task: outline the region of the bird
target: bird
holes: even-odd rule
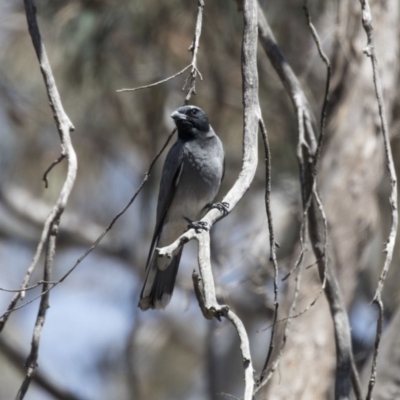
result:
[[[202,229],[208,229],[200,220],[210,208],[214,207],[226,209],[227,205],[223,203],[213,204],[223,178],[225,169],[225,155],[222,143],[214,131],[205,112],[195,105],[186,105],[178,108],[171,114],[177,128],[177,139],[167,154],[163,168],[158,198],[155,228],[146,265],[146,275],[138,306],[143,311],[150,309],[164,309],[170,301],[174,288],[183,248],[182,246],[172,254],[172,258],[158,256],[156,249],[172,244],[175,240],[189,228]]]

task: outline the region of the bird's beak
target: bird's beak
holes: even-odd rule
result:
[[[181,113],[177,111],[175,111],[171,114],[171,118],[175,120],[175,121],[180,120],[186,120],[187,118],[187,116],[186,115]]]

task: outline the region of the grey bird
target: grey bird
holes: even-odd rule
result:
[[[180,107],[171,114],[177,127],[178,137],[168,154],[164,164],[159,193],[155,229],[149,252],[146,268],[146,277],[140,297],[139,306],[143,311],[150,308],[163,309],[170,301],[174,288],[182,251],[182,247],[173,254],[172,258],[159,257],[155,249],[170,245],[183,233],[187,230],[188,226],[198,229],[206,227],[194,221],[199,221],[211,207],[219,189],[224,173],[224,150],[221,142],[210,125],[207,115],[198,107],[190,105]],[[216,207],[221,208],[221,202]]]

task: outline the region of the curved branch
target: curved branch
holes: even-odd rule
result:
[[[227,215],[241,199],[248,189],[254,177],[258,162],[257,141],[258,126],[260,119],[260,108],[258,94],[257,51],[257,2],[253,0],[244,0],[243,5],[244,27],[242,49],[242,63],[244,119],[243,138],[242,168],[237,180],[222,201],[228,204],[227,210],[211,209],[202,220],[211,228],[215,222]],[[245,374],[245,385],[244,400],[251,400],[254,392],[254,378],[248,338],[244,326],[238,317],[224,305],[219,305],[216,298],[215,289],[211,266],[210,251],[210,239],[209,232],[196,233],[195,229],[190,229],[168,246],[157,250],[159,256],[165,256],[170,257],[173,251],[192,239],[196,239],[199,245],[198,254],[199,269],[201,278],[201,286],[198,277],[194,276],[194,287],[203,315],[207,318],[218,318],[222,316],[230,320],[239,334]]]
[[[19,299],[24,296],[24,289],[28,286],[31,275],[37,264],[44,246],[46,245],[46,251],[43,281],[50,281],[55,252],[56,238],[61,217],[66,205],[74,184],[77,172],[77,158],[71,142],[70,133],[74,130],[74,126],[64,110],[47,55],[45,48],[42,42],[36,18],[36,9],[31,0],[24,0],[28,26],[45,84],[47,93],[60,138],[62,150],[61,154],[68,159],[68,169],[67,176],[57,201],[45,223],[39,244],[32,262],[27,271],[21,287],[21,291],[15,294],[6,312],[0,320],[0,331],[3,329],[10,313],[14,308]],[[42,296],[32,338],[31,350],[26,362],[26,376],[17,395],[17,399],[22,399],[26,393],[37,365],[39,346],[42,329],[45,322],[46,314],[49,304],[49,285],[44,283],[42,287]]]
[[[263,119],[260,118],[259,124],[264,145],[266,172],[266,180],[265,201],[268,224],[270,244],[270,260],[272,261],[274,268],[274,278],[273,282],[274,286],[274,314],[271,334],[270,339],[270,343],[266,359],[259,378],[257,384],[258,387],[265,377],[268,366],[275,346],[275,341],[276,327],[278,319],[279,302],[278,299],[278,290],[279,268],[276,253],[276,245],[273,224],[273,220],[270,201],[271,187],[271,155],[267,132]]]
[[[196,296],[201,310],[206,319],[211,319],[214,317],[220,320],[221,317],[228,319],[237,331],[240,341],[240,350],[242,355],[243,365],[245,373],[245,381],[244,400],[249,400],[253,399],[254,385],[253,369],[248,336],[245,328],[239,317],[225,305],[218,304],[216,297],[214,281],[211,268],[210,245],[210,236],[209,232],[203,232],[195,235],[199,246],[198,258],[200,278],[194,270],[192,277]]]
[[[367,400],[371,400],[376,378],[377,359],[383,327],[383,304],[381,295],[387,274],[392,260],[398,225],[398,211],[397,206],[398,202],[397,185],[397,179],[390,141],[385,106],[383,99],[383,92],[378,67],[378,62],[375,51],[374,43],[372,17],[369,5],[368,0],[360,0],[362,12],[362,24],[367,36],[367,46],[363,52],[371,59],[373,74],[373,79],[376,97],[378,105],[380,119],[387,165],[391,187],[391,192],[389,197],[389,201],[391,209],[391,225],[386,245],[384,251],[386,255],[384,263],[376,291],[374,295],[373,302],[378,306],[379,314],[377,324],[375,344],[371,371],[371,375],[368,388]]]
[[[0,332],[1,332],[16,304],[25,294],[24,290],[29,284],[30,278],[38,262],[44,246],[48,239],[52,228],[57,228],[59,224],[60,218],[64,210],[74,183],[77,171],[77,158],[71,142],[70,133],[74,130],[74,126],[65,112],[59,95],[46,52],[45,48],[41,40],[40,34],[36,19],[36,9],[31,0],[25,0],[25,5],[28,25],[33,44],[39,61],[40,69],[44,79],[48,97],[61,141],[62,152],[68,160],[68,169],[67,176],[57,201],[51,212],[46,220],[39,243],[32,261],[27,271],[20,288],[21,291],[15,294],[6,312],[0,319]]]

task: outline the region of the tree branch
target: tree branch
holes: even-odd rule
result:
[[[260,8],[258,24],[260,41],[267,55],[278,74],[293,104],[298,120],[298,130],[299,136],[297,153],[300,171],[300,180],[302,191],[303,207],[308,216],[311,240],[314,253],[318,261],[320,276],[323,284],[326,278],[325,293],[329,303],[335,330],[337,365],[335,389],[337,399],[345,399],[349,398],[351,383],[349,378],[351,374],[351,362],[353,357],[351,343],[350,328],[344,302],[340,290],[339,285],[331,267],[327,266],[326,244],[327,240],[326,219],[323,208],[316,191],[316,175],[318,158],[320,153],[325,126],[326,106],[328,100],[330,71],[327,67],[327,82],[321,119],[319,140],[317,141],[312,124],[312,113],[309,104],[298,80],[283,55]],[[312,22],[308,19],[309,24]],[[312,160],[311,164],[308,160]]]
[[[42,286],[42,295],[36,320],[31,345],[31,349],[25,364],[26,370],[26,374],[18,393],[16,397],[17,400],[23,399],[28,389],[38,364],[37,362],[39,354],[39,346],[43,327],[45,322],[47,310],[50,306],[49,301],[50,291],[49,293],[50,284],[48,283],[51,279],[52,268],[54,259],[56,244],[56,239],[58,226],[53,225],[52,230],[46,244],[47,244],[46,254],[43,278],[45,282]]]
[[[270,260],[272,261],[274,268],[274,314],[269,348],[265,362],[258,381],[257,386],[262,382],[266,374],[268,365],[272,356],[275,344],[276,324],[277,326],[279,305],[278,298],[278,290],[279,268],[276,255],[276,249],[275,236],[273,226],[273,220],[270,202],[271,186],[271,156],[267,133],[266,127],[262,118],[260,118],[259,124],[263,140],[265,157],[266,171],[266,180],[265,201],[269,232],[270,246]]]
[[[117,93],[126,92],[130,92],[149,88],[154,87],[173,79],[182,74],[188,69],[193,66],[191,65],[193,64],[189,64],[180,71],[175,74],[171,76],[156,82],[147,85],[141,86],[134,88],[124,88],[116,90]]]
[[[367,400],[371,400],[376,378],[377,359],[378,355],[383,326],[383,304],[381,294],[393,255],[398,226],[398,211],[397,206],[398,202],[397,185],[397,178],[392,153],[385,107],[382,86],[379,73],[379,68],[374,46],[373,27],[371,11],[369,5],[368,0],[360,0],[362,12],[362,24],[367,36],[367,45],[364,52],[371,60],[375,93],[378,105],[382,133],[383,137],[386,160],[391,187],[391,192],[389,197],[389,201],[391,209],[391,225],[386,245],[384,251],[386,255],[383,267],[373,301],[378,306],[379,314],[377,324],[376,335],[371,372],[368,389]]]
[[[180,71],[173,75],[169,77],[153,83],[147,85],[141,86],[134,88],[123,88],[116,91],[117,93],[124,92],[130,92],[149,88],[154,87],[173,79],[182,74],[188,69],[191,68],[190,74],[189,74],[184,83],[182,90],[185,90],[188,86],[188,91],[185,100],[185,104],[188,104],[191,98],[192,94],[196,95],[196,81],[198,74],[202,80],[202,76],[197,66],[197,59],[199,44],[202,28],[202,24],[204,4],[204,0],[198,0],[198,7],[195,30],[193,41],[188,50],[192,53],[192,62]]]
[[[211,228],[213,224],[227,215],[232,210],[248,189],[254,177],[258,162],[257,143],[258,124],[260,119],[260,108],[258,94],[257,51],[257,2],[253,0],[244,0],[244,25],[242,49],[242,64],[244,118],[243,139],[242,168],[238,178],[222,202],[228,203],[227,212],[223,212],[215,208],[210,210],[202,219]],[[194,229],[190,229],[178,238],[171,245],[157,250],[159,256],[171,256],[171,252],[192,239],[196,239],[199,245],[198,254],[199,267],[201,279],[201,290],[198,280],[194,277],[195,290],[203,312],[206,318],[219,317],[223,316],[230,320],[235,327],[241,339],[241,348],[245,372],[245,385],[244,400],[251,400],[253,396],[254,382],[252,364],[248,346],[248,338],[241,321],[231,312],[227,306],[219,305],[216,299],[214,282],[211,268],[210,251],[210,239],[209,232],[203,232],[196,233]]]
[[[266,370],[263,377],[261,373],[259,381],[257,383],[257,387],[254,394],[258,393],[271,379],[275,371],[278,367],[280,363],[286,344],[289,332],[290,325],[293,318],[296,318],[295,312],[298,296],[300,292],[301,283],[301,279],[303,270],[301,260],[299,266],[295,280],[296,280],[295,290],[293,298],[291,303],[288,317],[282,320],[274,322],[275,325],[277,322],[286,321],[282,336],[282,340],[280,344],[279,352],[276,358],[269,369],[268,373],[267,375]]]
[[[196,89],[195,87],[197,74],[202,78],[197,66],[197,56],[199,47],[199,43],[202,29],[202,20],[203,16],[204,0],[198,0],[198,9],[194,36],[193,41],[189,49],[192,53],[192,61],[191,66],[192,68],[190,74],[187,78],[183,87],[183,91],[188,85],[188,92],[185,99],[185,104],[188,104],[192,94],[196,95]]]
[[[253,369],[249,341],[244,325],[237,315],[225,305],[219,305],[216,298],[214,281],[211,268],[210,245],[210,236],[209,232],[204,232],[196,235],[199,247],[198,260],[201,279],[194,270],[192,277],[196,296],[201,310],[206,319],[211,319],[215,316],[218,320],[223,316],[231,322],[237,331],[240,341],[240,350],[242,355],[243,365],[245,373],[245,381],[244,400],[250,400],[253,398],[254,384]]]
[[[46,243],[46,251],[44,271],[44,281],[50,281],[55,252],[56,238],[61,216],[65,208],[75,180],[77,171],[77,158],[71,142],[70,134],[74,129],[73,125],[63,108],[59,93],[55,82],[45,48],[42,42],[36,18],[36,9],[31,0],[24,0],[28,26],[45,84],[47,93],[60,138],[62,151],[68,161],[68,170],[66,179],[56,204],[47,219],[33,260],[26,274],[21,287],[22,291],[15,294],[6,312],[0,320],[0,331],[3,329],[10,313],[14,308],[18,300],[24,296],[24,290],[28,285],[32,273],[37,264],[43,248]],[[26,362],[27,366],[26,375],[16,399],[24,398],[37,365],[38,353],[41,334],[49,304],[48,284],[44,283],[42,287],[42,296],[36,321],[32,341],[31,350]]]

